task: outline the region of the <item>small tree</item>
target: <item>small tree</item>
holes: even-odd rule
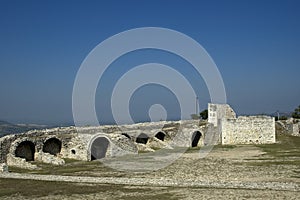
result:
[[[275,116],[275,121],[282,120],[287,120],[289,118],[286,116],[280,116],[278,120],[278,116]]]
[[[206,109],[204,110],[200,113],[200,115],[201,119],[206,120],[208,117],[208,110]]]
[[[199,115],[195,114],[191,114],[191,118],[194,120],[198,120],[199,119]]]
[[[292,116],[293,118],[300,119],[300,106],[299,104],[298,108],[296,108],[292,114]]]

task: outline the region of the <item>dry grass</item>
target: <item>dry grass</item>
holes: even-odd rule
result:
[[[114,195],[118,194],[118,196],[125,200],[127,199],[129,200],[140,195],[147,199],[178,199],[169,195],[167,187],[153,187],[149,188],[143,187],[130,187],[122,185],[96,184],[86,184],[59,182],[43,181],[29,180],[7,179],[0,179],[0,198],[6,197],[7,198],[23,199],[24,198],[37,198],[51,196],[61,196],[61,195],[70,197],[72,195],[92,194],[95,193],[99,194],[103,193],[103,195],[108,196],[110,200],[115,197]]]

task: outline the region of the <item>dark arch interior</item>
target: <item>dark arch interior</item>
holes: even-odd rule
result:
[[[52,138],[48,139],[44,144],[43,147],[43,152],[48,153],[54,155],[56,155],[60,153],[61,151],[62,144],[60,140],[56,138]]]
[[[126,133],[122,133],[122,135],[130,139],[132,138]]]
[[[164,141],[165,135],[163,132],[158,132],[155,136],[156,138],[162,141]]]
[[[30,141],[24,141],[20,143],[17,147],[15,151],[15,155],[16,157],[25,158],[27,162],[28,161],[34,161],[35,145]]]
[[[107,148],[108,150],[109,140],[107,138],[103,137],[99,137],[93,141],[91,148],[91,160],[95,160],[103,158],[106,156]]]
[[[202,135],[201,132],[197,131],[195,131],[192,136],[192,147],[196,147],[197,146],[200,139]]]
[[[136,143],[140,143],[145,144],[147,143],[149,138],[146,134],[142,133],[136,138]]]

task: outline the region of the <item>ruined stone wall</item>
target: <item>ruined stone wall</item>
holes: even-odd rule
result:
[[[275,143],[275,120],[273,117],[265,116],[241,116],[236,119],[222,119],[222,128],[221,130],[222,144],[254,144],[252,143],[258,144]]]
[[[204,144],[204,140],[207,129],[207,124],[203,125],[204,126],[199,126],[199,121],[193,120],[189,120],[185,121],[181,121],[180,125],[176,131],[174,130],[170,132],[169,133],[166,125],[164,130],[171,136],[170,146],[175,147],[175,146],[182,147],[191,147],[194,138],[193,137],[193,133],[194,135],[197,131],[198,132],[202,135],[201,136],[198,142],[197,146],[203,146]]]
[[[300,136],[300,124],[299,120],[291,118],[290,118],[286,120],[282,120],[276,121],[276,130],[278,134],[285,134],[295,136]]]
[[[43,145],[47,140],[51,138],[55,138],[61,141],[62,143],[62,149],[66,148],[65,147],[71,140],[76,135],[76,131],[74,128],[70,127],[68,128],[57,128],[41,130],[33,130],[22,134],[10,135],[5,136],[1,138],[0,139],[0,162],[6,162],[7,160],[7,156],[8,154],[12,154],[14,156],[16,148],[21,142],[28,141],[33,143],[34,145],[34,151],[37,152],[41,152],[43,149]]]
[[[295,136],[299,136],[300,135],[299,132],[299,125],[297,124],[292,123],[290,124],[285,125],[287,126],[288,133],[291,135]]]
[[[93,140],[99,137],[106,137],[109,141],[109,146],[106,152],[106,157],[120,156],[120,155],[136,153],[138,152],[138,147],[154,149],[161,148],[171,148],[174,146],[190,147],[193,142],[193,134],[198,131],[202,134],[196,145],[200,146],[204,145],[205,131],[206,131],[205,126],[200,127],[198,120],[184,120],[182,121],[167,121],[134,124],[130,125],[113,126],[83,127],[68,127],[39,130],[30,131],[22,134],[10,135],[0,138],[0,163],[6,163],[8,157],[11,164],[12,163],[22,165],[25,161],[21,158],[16,156],[16,149],[22,142],[27,141],[34,145],[34,160],[38,160],[42,162],[49,162],[60,163],[59,157],[60,158],[68,158],[87,161],[91,159],[91,147]],[[57,160],[50,154],[51,152],[44,152],[46,142],[54,138],[60,141],[61,149],[58,155],[53,155],[59,158]],[[142,132],[149,138],[147,144],[137,144],[136,140]],[[165,138],[162,140],[155,136],[159,133]],[[52,149],[57,149],[57,146],[52,148],[50,145],[51,151],[55,151]]]
[[[135,154],[139,151],[153,151],[157,149],[164,148],[171,149],[175,147],[193,147],[217,144],[219,142],[223,144],[275,143],[275,124],[273,118],[264,116],[241,117],[237,118],[235,113],[229,105],[225,104],[209,104],[208,108],[209,114],[208,122],[195,120],[167,121],[141,123],[128,125],[109,125],[93,127],[69,127],[30,131],[24,134],[10,135],[0,138],[0,163],[5,163],[9,159],[10,163],[14,163],[20,165],[28,164],[28,168],[33,167],[25,161],[30,161],[33,156],[35,160],[43,162],[55,164],[61,164],[64,162],[60,159],[68,158],[87,161],[95,159],[101,159],[103,155],[106,157],[120,156],[126,154]],[[93,142],[98,139],[108,142],[104,149],[105,153],[97,155],[98,158],[94,158],[91,152]],[[17,157],[15,154],[24,150],[16,150],[23,141],[34,145],[34,157],[30,152],[26,154],[21,153]],[[58,148],[57,144],[50,143],[50,139],[54,142],[53,138],[59,140],[59,144],[61,148],[60,152],[56,154]],[[52,145],[45,148],[47,142]],[[94,149],[100,147],[94,144]],[[44,151],[46,148],[50,152]],[[99,149],[98,153],[103,151]],[[146,137],[144,140],[141,136]],[[28,149],[32,148],[27,146]],[[296,125],[292,127],[294,129]]]
[[[208,106],[208,122],[214,125],[214,126],[218,126],[218,123],[220,123],[220,120],[225,119],[227,119],[236,118],[236,114],[232,108],[227,104],[213,104],[209,103]]]

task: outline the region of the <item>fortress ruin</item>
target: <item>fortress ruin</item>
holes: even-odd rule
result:
[[[155,122],[141,123],[129,125],[109,125],[93,127],[63,127],[41,130],[34,130],[20,134],[8,135],[0,138],[0,163],[7,163],[7,165],[33,169],[37,167],[29,161],[37,161],[57,165],[63,165],[66,158],[87,161],[97,160],[102,158],[120,156],[128,154],[136,154],[140,151],[147,152],[151,152],[163,148],[172,149],[176,147],[199,147],[208,145],[223,144],[258,144],[275,143],[275,121],[273,117],[265,116],[245,116],[237,117],[232,108],[226,104],[208,104],[208,121],[200,120],[165,121]]]

